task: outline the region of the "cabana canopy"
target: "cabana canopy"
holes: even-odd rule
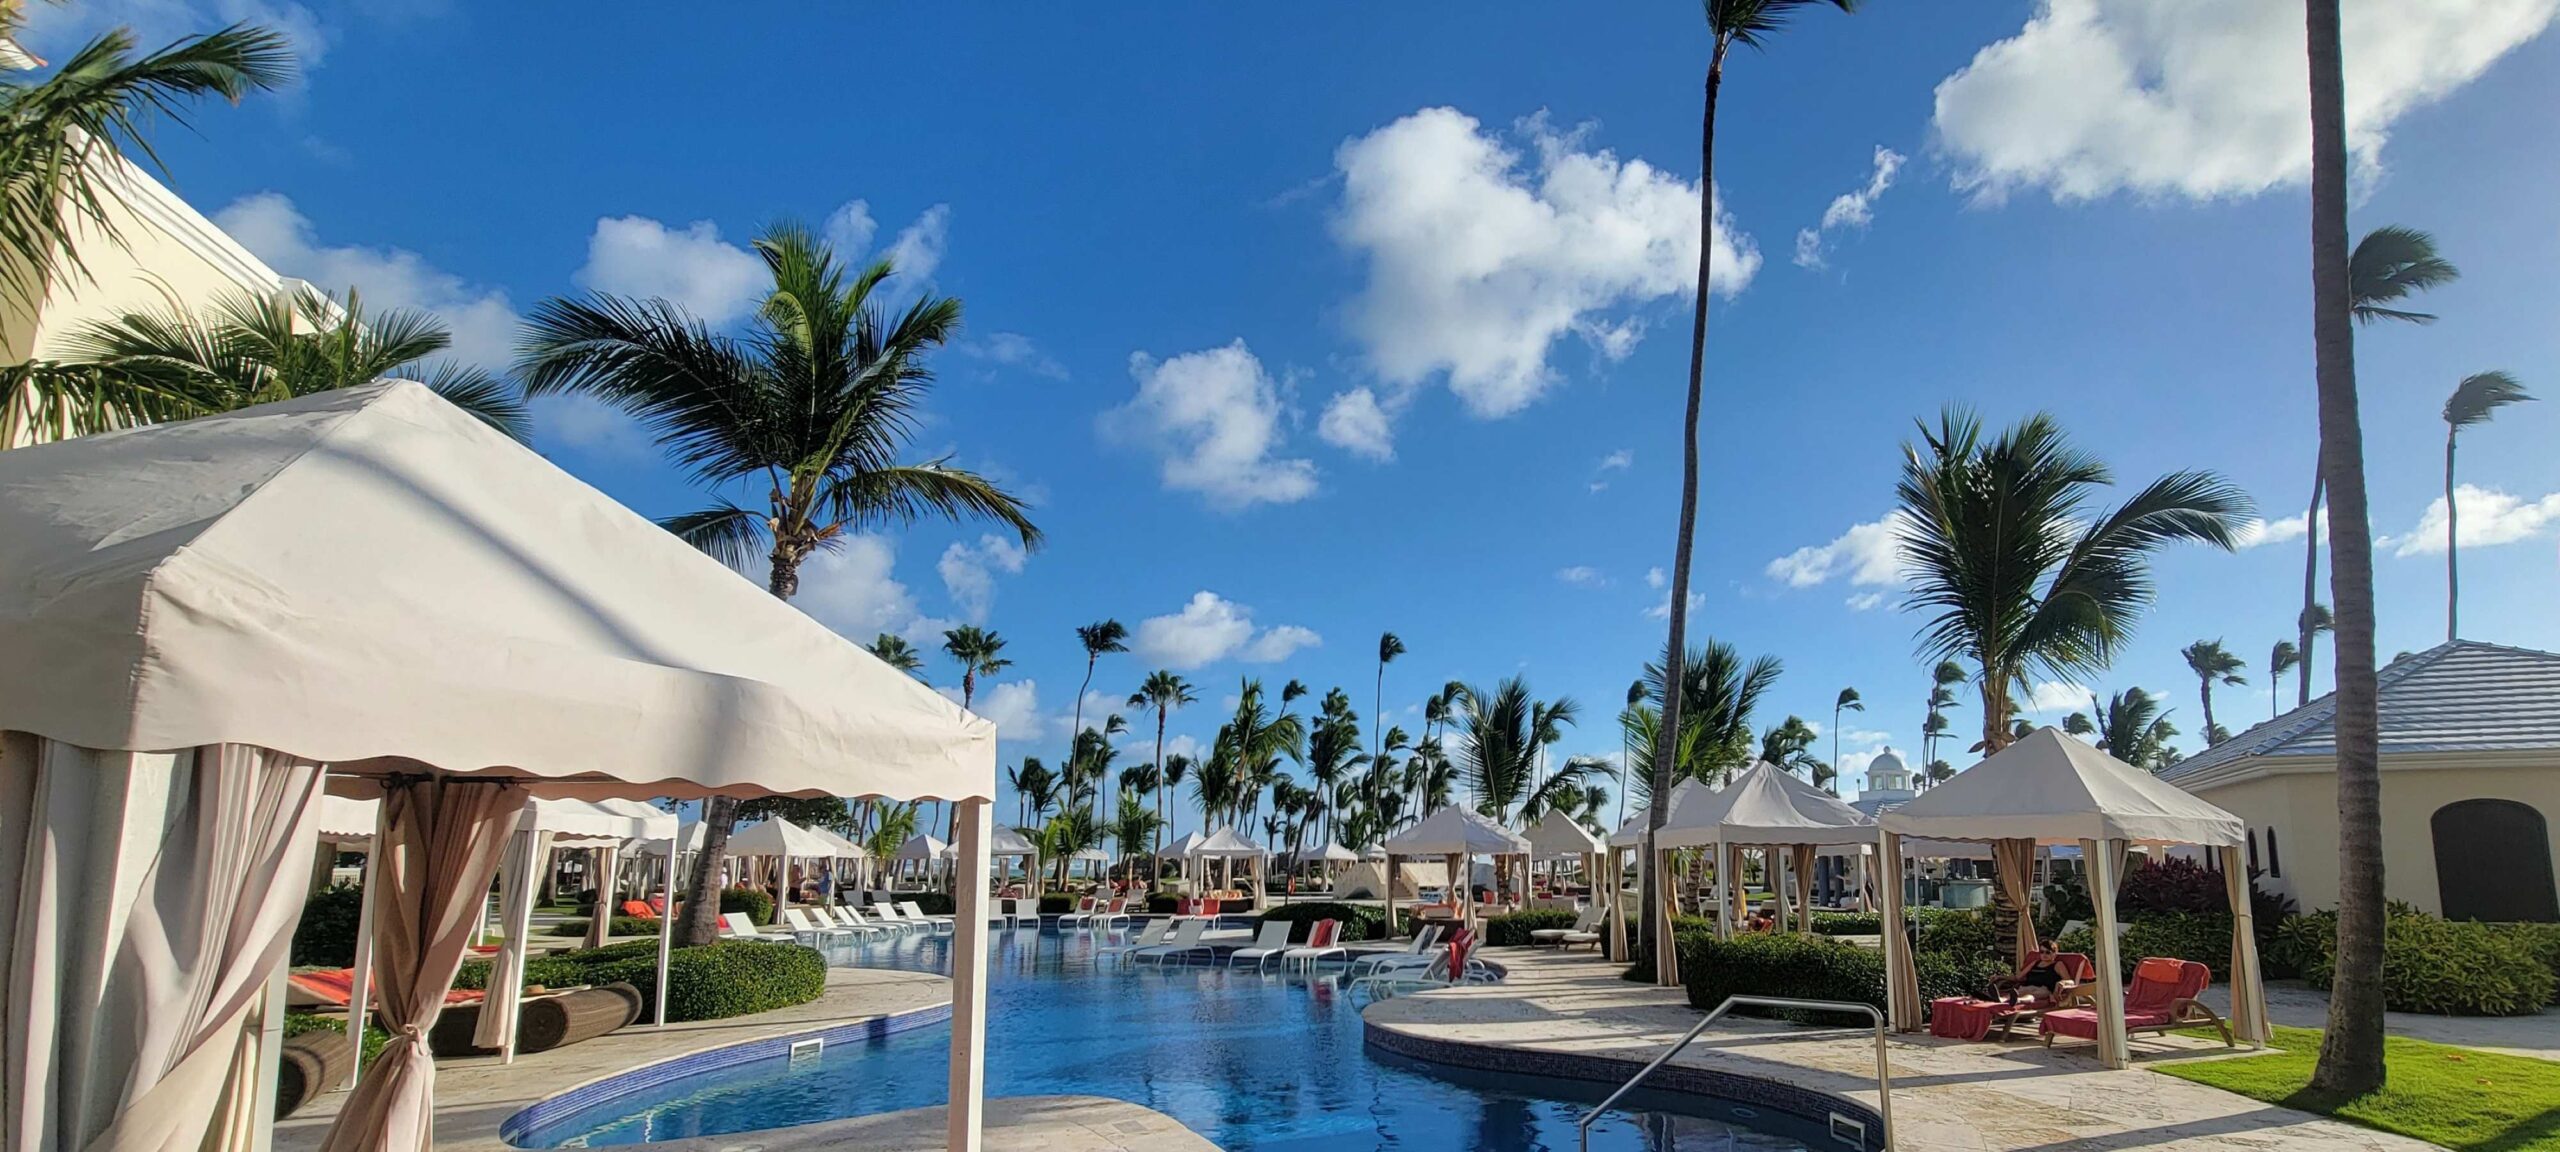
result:
[[[2237,846],[2246,842],[2242,819],[2051,727],[2040,728],[1986,760],[1883,815],[1878,826],[1895,834],[1957,840],[2031,839],[2043,845],[2075,844],[2084,840],[2120,839],[2135,843]]]
[[[321,842],[352,846],[369,845],[378,820],[378,801],[353,799],[324,795],[319,802],[319,838]]]
[[[1526,836],[1533,858],[1542,860],[1553,859],[1572,859],[1599,853],[1603,850],[1600,839],[1578,822],[1560,811],[1550,811],[1527,830]]]
[[[1303,849],[1291,855],[1294,861],[1302,863],[1320,862],[1343,863],[1357,863],[1362,857],[1336,841],[1328,840],[1321,848]]]
[[[1194,851],[1206,838],[1200,833],[1195,831],[1183,835],[1166,846],[1159,854],[1159,859],[1168,860],[1186,860],[1191,858]],[[1076,858],[1085,858],[1082,853],[1078,853]]]
[[[1222,827],[1213,831],[1196,844],[1190,854],[1192,858],[1235,858],[1268,856],[1267,850],[1242,838],[1230,827]]]
[[[1471,811],[1452,806],[1440,809],[1411,828],[1388,838],[1384,843],[1385,852],[1394,856],[1429,856],[1490,854],[1515,855],[1529,853],[1530,844],[1527,838]]]
[[[949,858],[950,846],[927,833],[917,833],[901,844],[893,855],[893,859],[900,861],[937,861]]]
[[[693,854],[701,851],[704,843],[705,833],[703,825],[697,820],[683,824],[672,842],[674,851],[679,854]],[[663,840],[648,840],[639,845],[638,852],[651,855],[665,855],[671,842]]]
[[[1072,861],[1089,862],[1108,862],[1111,858],[1109,854],[1103,850],[1096,848],[1085,848],[1074,853],[1068,858]]]
[[[1026,838],[1014,829],[998,826],[992,833],[989,844],[990,856],[1037,856],[1037,848]]]
[[[823,828],[807,828],[806,831],[830,843],[833,849],[829,858],[836,859],[861,859],[870,856],[867,848],[829,829]]]
[[[1760,761],[1733,779],[1725,788],[1705,795],[1699,802],[1676,804],[1671,818],[1657,835],[1657,846],[1664,848],[1696,847],[1717,843],[1784,845],[1844,845],[1873,843],[1875,836],[1874,822],[1853,807],[1773,765]]]
[[[588,796],[822,795],[991,800],[995,791],[995,729],[679,539],[414,383],[388,381],[229,413],[0,453],[0,674],[0,725],[86,748],[144,751],[232,744],[261,747],[329,764],[335,778],[420,769],[598,783]]]
[[[844,842],[777,817],[738,829],[727,841],[727,852],[739,856],[775,856],[801,858],[828,859],[843,854]]]
[[[586,848],[637,840],[663,844],[679,834],[677,816],[639,800],[609,798],[598,802],[568,798],[549,798],[530,801],[518,826],[521,831],[550,833],[553,848]]]
[[[1650,815],[1650,805],[1635,810],[1608,838],[1609,847],[1621,849],[1641,847]],[[1669,820],[1676,820],[1684,808],[1703,796],[1712,796],[1716,790],[1698,779],[1691,777],[1681,780],[1673,787]]]

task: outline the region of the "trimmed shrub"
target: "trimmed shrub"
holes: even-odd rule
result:
[[[1637,954],[1627,969],[1621,973],[1621,978],[1632,982],[1651,983],[1655,977],[1652,952],[1631,939],[1630,946]],[[1671,925],[1674,939],[1675,953],[1680,941],[1693,934],[1713,935],[1714,928],[1711,920],[1701,916],[1681,915],[1674,918]],[[1638,926],[1631,920],[1630,933],[1634,932]]]
[[[291,943],[289,964],[297,966],[347,967],[353,964],[364,890],[359,885],[334,885],[329,888],[308,895]]]
[[[1314,922],[1326,919],[1342,921],[1339,940],[1346,942],[1384,939],[1385,909],[1326,901],[1316,901],[1279,906],[1266,910],[1261,921],[1279,920],[1293,924],[1292,943],[1304,943]],[[1399,936],[1411,930],[1413,922],[1408,910],[1400,906],[1398,913]]]
[[[2396,906],[2386,920],[2383,980],[2386,1005],[2390,1010],[2447,1015],[2530,1015],[2553,1001],[2555,981],[2548,955],[2538,950],[2536,937],[2507,925],[2447,921]],[[2300,968],[2304,981],[2317,990],[2328,991],[2334,980],[2335,912],[2293,918],[2278,934],[2290,953],[2303,956]]]
[[[655,919],[625,916],[614,916],[610,926],[610,936],[656,936],[659,932],[659,922]],[[557,922],[548,931],[549,936],[576,937],[585,935],[591,924],[591,919],[571,919]]]
[[[1915,952],[1944,952],[1968,958],[2002,956],[2010,949],[2000,938],[1990,908],[1980,909],[1918,909],[1915,914],[1917,926]]]
[[[1880,935],[1882,931],[1881,915],[1876,913],[1832,912],[1816,912],[1813,919],[1813,929],[1816,934],[1832,936],[1861,936]]]
[[[1710,933],[1694,932],[1678,936],[1683,981],[1693,1006],[1710,1010],[1734,994],[1858,1002],[1884,1009],[1886,969],[1882,951],[1823,937],[1754,932],[1718,942]],[[1914,954],[1915,973],[1922,1000],[1982,993],[1993,979],[2008,974],[2004,966],[1988,958],[1925,949]],[[1866,1023],[1864,1016],[1739,1009],[1809,1023]]]
[[[725,939],[703,947],[675,949],[668,959],[668,1020],[672,1022],[730,1018],[808,1002],[824,992],[827,965],[820,952],[797,944]],[[556,982],[562,985],[628,983],[640,991],[643,1018],[654,1014],[656,942],[643,940],[557,954],[542,959],[572,975]]]
[[[2515,937],[2529,950],[2543,960],[2544,964],[2554,972],[2556,980],[2560,980],[2560,924],[2530,923],[2513,923],[2499,926],[2502,930]],[[2555,989],[2555,995],[2560,995],[2560,989]]]
[[[720,892],[720,912],[724,915],[741,912],[746,913],[755,925],[766,925],[772,923],[775,909],[772,897],[767,893],[757,889],[741,887],[728,887]]]
[[[582,965],[568,960],[576,953],[552,953],[526,957],[522,986],[563,987],[589,983]],[[451,986],[456,989],[487,989],[493,962],[487,958],[471,958],[462,964]],[[654,959],[654,942],[634,942],[648,944]]]
[[[1049,892],[1042,895],[1039,900],[1038,908],[1039,914],[1052,916],[1063,914],[1073,911],[1077,897],[1069,893]]]
[[[2151,957],[2166,957],[2203,963],[2211,969],[2214,981],[2228,980],[2233,922],[2225,914],[2153,914],[2133,920],[2125,926],[2119,944],[2119,966],[2128,981],[2140,960]],[[2048,946],[2057,951],[2096,956],[2094,930],[2084,927],[2052,940]],[[2271,966],[2262,955],[2262,974]]]
[[[1170,894],[1152,894],[1147,899],[1146,905],[1148,913],[1152,915],[1164,915],[1173,914],[1178,910],[1181,898]]]
[[[1531,932],[1544,929],[1571,929],[1578,919],[1578,913],[1569,909],[1547,908],[1531,908],[1508,914],[1488,918],[1485,922],[1484,943],[1490,947],[1507,947],[1526,946],[1532,943]]]
[[[2148,914],[2181,913],[2228,913],[2230,906],[2224,876],[2192,860],[2172,857],[2147,860],[2127,873],[2119,885],[2117,911],[2129,920]]]

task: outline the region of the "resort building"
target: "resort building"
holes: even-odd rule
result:
[[[2560,654],[2458,640],[2400,658],[2379,671],[2384,866],[2388,897],[2452,919],[2552,922],[2560,919],[2550,819],[2560,812]],[[2294,899],[2305,911],[2334,907],[2339,899],[2333,696],[2323,696],[2164,770],[2161,776],[2247,821],[2247,862],[2262,872],[2260,886]]]
[[[1848,803],[1871,819],[1914,798],[1918,794],[1914,787],[1913,775],[1901,757],[1888,747],[1867,766],[1864,785],[1858,797]]]

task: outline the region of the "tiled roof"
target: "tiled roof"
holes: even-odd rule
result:
[[[2398,660],[2378,671],[2381,750],[2385,756],[2560,749],[2560,654],[2470,641],[2453,641]],[[2334,758],[2336,697],[2330,693],[2161,771],[2161,778],[2174,781],[2204,774],[2250,758]]]

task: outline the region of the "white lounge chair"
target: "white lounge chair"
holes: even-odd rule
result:
[[[1129,907],[1134,902],[1127,897],[1113,898],[1099,911],[1087,921],[1087,927],[1096,930],[1108,930],[1116,926],[1126,928],[1134,919]]]
[[[848,941],[856,935],[851,930],[833,925],[816,923],[802,908],[794,907],[783,910],[784,922],[795,938],[808,937],[822,943]]]
[[[1599,939],[1594,931],[1604,911],[1603,906],[1595,902],[1582,909],[1570,929],[1534,929],[1530,934],[1531,945],[1546,944],[1562,947],[1569,942],[1592,942]]]
[[[847,905],[823,906],[821,910],[836,926],[855,933],[858,939],[868,940],[893,932],[891,928],[864,920],[858,913]]]
[[[911,930],[911,926],[882,917],[877,918],[865,916],[862,912],[850,906],[838,906],[835,912],[838,919],[848,927],[867,928],[882,936],[900,935]]]
[[[1400,950],[1368,952],[1350,959],[1345,975],[1357,977],[1365,973],[1404,967],[1419,967],[1429,964],[1433,947],[1438,941],[1443,930],[1439,924],[1427,924],[1419,927],[1406,948]]]
[[[1338,944],[1340,922],[1328,919],[1317,921],[1305,946],[1290,949],[1282,954],[1283,966],[1303,966],[1311,975],[1321,960],[1348,955],[1345,949]]]
[[[955,918],[950,915],[929,914],[923,913],[915,901],[899,901],[897,907],[907,919],[932,926],[936,931],[947,932],[952,931]]]
[[[769,932],[758,928],[747,914],[742,912],[723,913],[720,919],[724,937],[789,943],[797,940],[791,932]]]
[[[1266,960],[1279,956],[1288,949],[1293,923],[1285,920],[1267,920],[1262,923],[1258,934],[1251,945],[1233,950],[1227,957],[1230,966],[1238,966],[1249,960],[1255,963],[1258,971]]]
[[[1179,920],[1170,937],[1161,944],[1136,950],[1129,955],[1132,960],[1162,962],[1177,956],[1187,956],[1192,953],[1205,950],[1202,938],[1212,922],[1204,918]]]
[[[1072,910],[1061,915],[1058,921],[1061,930],[1088,926],[1101,906],[1100,900],[1092,896],[1085,896],[1079,900]]]
[[[1096,960],[1130,953],[1138,949],[1160,945],[1174,926],[1174,921],[1170,919],[1156,919],[1146,924],[1132,940],[1118,945],[1102,945],[1095,950]]]

